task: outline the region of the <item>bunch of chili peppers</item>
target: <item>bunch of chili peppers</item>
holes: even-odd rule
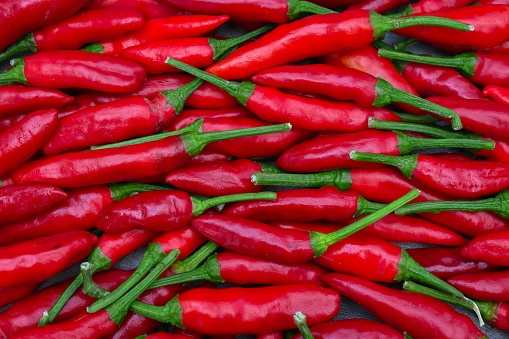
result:
[[[504,338],[509,328],[509,1],[295,0],[255,1],[223,0],[93,0],[30,0],[0,4],[0,60],[3,64],[0,81],[0,338],[189,338],[246,336],[260,338],[486,338]],[[379,321],[347,318],[348,308],[369,310]],[[416,46],[432,52],[433,56],[415,54]],[[228,40],[221,33],[246,32]],[[465,308],[463,314],[450,305]]]

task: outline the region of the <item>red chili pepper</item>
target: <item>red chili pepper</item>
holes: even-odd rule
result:
[[[42,282],[83,259],[91,250],[97,241],[97,237],[94,235],[85,231],[72,231],[21,242],[0,248],[0,269],[2,276],[0,287],[11,287],[23,284]]]
[[[448,282],[467,295],[475,299],[495,301],[502,302],[509,301],[509,270],[505,269],[500,271],[464,274],[447,279]]]
[[[361,278],[335,273],[324,275],[323,279],[326,283],[343,295],[356,302],[372,313],[378,318],[400,331],[408,333],[413,338],[449,338],[457,336],[463,338],[485,338],[485,336],[467,316],[457,312],[447,304],[430,297],[409,292],[392,289]]]
[[[197,120],[197,119],[204,118],[204,122],[211,118],[241,118],[252,118],[257,117],[245,108],[241,106],[233,106],[235,107],[220,109],[184,109],[175,119],[167,130],[169,131],[173,131],[181,129],[191,124]]]
[[[17,183],[34,182],[53,183],[61,187],[69,187],[86,186],[95,184],[127,181],[139,178],[148,177],[166,173],[178,167],[199,153],[205,145],[214,141],[246,136],[287,131],[291,129],[291,125],[283,124],[250,129],[207,133],[191,132],[178,136],[168,137],[160,140],[110,149],[108,148],[85,152],[67,153],[41,159],[19,169],[14,176]],[[194,127],[199,128],[200,120]]]
[[[507,0],[477,0],[476,3],[478,3],[480,5],[508,5],[509,3]]]
[[[509,266],[509,257],[507,250],[509,247],[509,231],[504,232],[480,235],[471,240],[461,251],[461,255],[472,260],[481,261],[494,265],[503,266]]]
[[[468,6],[477,1],[473,0],[455,0],[451,1],[427,0],[419,0],[418,2],[408,5],[404,11],[400,14],[405,15],[424,13],[428,13],[433,15],[434,12],[445,10],[453,9]]]
[[[58,90],[17,85],[6,85],[4,86],[0,86],[0,116],[5,117],[16,115],[26,114],[38,110],[56,108],[69,104],[73,99],[72,97]]]
[[[76,50],[59,50],[57,51],[46,51],[25,57],[9,70],[0,74],[0,81],[9,81],[20,82],[35,86],[50,88],[72,88],[93,89],[106,92],[131,92],[137,90],[142,84],[146,77],[146,73],[142,66],[130,61],[111,56],[97,54]]]
[[[21,39],[1,52],[0,55],[0,61],[5,61],[14,56],[20,53],[27,52],[38,52],[50,50],[56,50],[77,49],[88,43],[107,40],[116,39],[130,31],[137,30],[143,27],[145,21],[142,15],[136,10],[115,8],[115,9],[94,10],[82,11],[62,21],[36,30],[26,35]]]
[[[0,50],[2,50],[26,34],[36,29],[62,20],[75,13],[87,4],[88,1],[84,0],[61,1],[41,0],[31,0],[20,3],[18,2],[6,2],[2,4],[0,12],[1,13],[0,22],[2,22],[2,29],[0,32]]]
[[[191,331],[185,329],[177,328],[179,327],[175,327],[172,329],[172,333],[175,334],[179,334],[186,335],[194,339],[202,339],[203,337],[203,335],[202,334]],[[272,338],[275,339],[285,339],[283,338]],[[257,339],[259,339],[258,336]],[[269,339],[271,338],[266,338]]]
[[[444,280],[461,274],[486,272],[496,270],[496,266],[481,262],[472,261],[461,255],[461,247],[446,248],[438,247],[433,247],[431,248],[416,248],[407,250],[411,257],[427,270],[439,278]]]
[[[0,225],[17,222],[42,212],[67,198],[67,194],[57,187],[46,185],[14,185],[0,188],[0,214],[2,217],[0,221]]]
[[[17,286],[0,288],[0,308],[6,306],[13,302],[28,295],[36,289],[39,285],[39,282],[34,284],[25,284]],[[1,329],[1,319],[0,321],[0,331]]]
[[[20,165],[24,163],[41,148],[41,147],[50,137],[57,127],[58,121],[57,112],[54,108],[49,110],[42,110],[31,113],[14,125],[0,133],[0,178],[10,173]]]
[[[222,162],[226,162],[230,160],[230,156],[223,153],[211,151],[202,151],[201,153],[181,166],[181,168],[190,167],[196,166],[204,164],[208,164]],[[164,176],[160,181],[164,181],[167,176]]]
[[[83,50],[104,54],[115,55],[127,48],[149,42],[188,37],[196,37],[204,35],[217,28],[222,24],[228,21],[229,17],[224,15],[219,16],[199,15],[178,15],[180,16],[163,17],[150,20],[146,22],[144,27],[140,30],[126,35],[118,39],[107,42],[94,43],[84,47]]]
[[[369,10],[374,11],[380,14],[387,12],[400,6],[408,3],[408,1],[402,0],[364,0],[364,1],[351,5],[347,7],[346,11],[357,10]]]
[[[313,15],[278,27],[258,40],[236,50],[227,57],[208,68],[208,72],[229,80],[234,79],[244,79],[264,69],[330,53],[362,47],[372,42],[389,31],[401,27],[429,24],[436,25],[450,25],[459,29],[471,29],[465,25],[455,22],[432,18],[428,19],[416,18],[393,18],[383,17],[373,12],[360,10],[336,14]]]
[[[138,10],[147,20],[157,18],[164,18],[182,14],[183,12],[170,6],[163,2],[156,0],[95,0],[88,3],[85,7],[85,9],[98,9],[121,8],[132,8]]]
[[[493,85],[489,85],[484,88],[482,92],[483,95],[490,98],[495,101],[501,103],[508,105],[509,105],[509,88]]]

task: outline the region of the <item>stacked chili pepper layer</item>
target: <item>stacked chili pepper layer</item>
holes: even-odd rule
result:
[[[240,335],[261,338],[347,338],[352,337],[401,338],[473,338],[504,338],[509,330],[509,136],[509,52],[509,3],[502,1],[473,1],[285,0],[266,1],[210,0],[55,1],[27,0],[14,7],[9,1],[0,5],[0,43],[3,70],[0,79],[0,338],[167,338],[193,338]],[[414,44],[443,57],[418,56],[402,50]],[[363,308],[373,314],[372,320],[349,318]],[[216,34],[220,32],[249,32],[230,40]],[[390,33],[389,41],[410,38],[391,46],[379,40]]]

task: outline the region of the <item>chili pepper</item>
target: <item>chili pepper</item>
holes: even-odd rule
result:
[[[158,18],[147,21],[142,29],[136,32],[131,33],[112,41],[89,44],[81,49],[88,51],[103,54],[115,55],[127,48],[149,42],[188,37],[196,37],[204,35],[217,28],[222,24],[228,21],[229,17],[224,15],[219,16],[199,15],[180,15],[176,16]]]
[[[41,282],[51,277],[81,260],[88,254],[97,241],[97,236],[84,231],[70,231],[46,237],[29,240],[6,246],[0,248],[0,255],[2,279],[0,283],[0,287],[13,287],[21,284],[36,283]]]
[[[0,225],[4,224],[13,223],[30,217],[44,211],[67,198],[67,194],[57,187],[46,185],[14,185],[0,188],[0,214],[2,217],[0,221]]]
[[[463,274],[447,279],[448,282],[467,295],[475,299],[496,301],[501,302],[509,301],[509,270],[505,269],[500,271]]]
[[[461,255],[471,260],[482,261],[492,265],[505,266],[509,266],[509,257],[506,250],[509,248],[509,231],[490,234],[480,235],[472,239],[461,251]]]
[[[459,117],[452,111],[428,102],[421,98],[395,88],[387,81],[381,78],[353,69],[321,64],[296,65],[289,65],[276,67],[261,72],[252,77],[252,81],[263,85],[323,95],[339,100],[352,100],[364,107],[382,107],[394,102],[398,102],[418,107],[422,110],[426,110],[445,117],[453,118],[453,125],[460,126]]]
[[[349,5],[355,3],[361,2],[363,0],[314,0],[310,1],[321,6],[329,8],[340,7],[338,6]]]
[[[93,228],[98,217],[101,212],[114,201],[122,199],[132,194],[146,190],[154,189],[154,186],[134,183],[127,183],[123,184],[106,186],[91,186],[67,191],[67,199],[49,209],[30,218],[14,223],[2,226],[3,235],[0,238],[0,246],[2,246],[29,239],[56,234],[62,232],[73,230],[84,230]]]
[[[19,299],[28,295],[36,289],[40,285],[37,283],[33,284],[25,284],[17,286],[10,287],[0,288],[0,307],[4,308],[3,307]],[[1,327],[1,322],[0,325]]]
[[[475,160],[467,161],[441,158],[430,155],[420,154],[401,156],[382,155],[352,151],[351,156],[353,160],[372,161],[397,167],[404,175],[418,182],[419,184],[448,196],[462,198],[469,198],[492,194],[499,192],[509,185],[509,176],[504,175],[509,169],[508,164],[490,161],[483,161]],[[478,178],[473,181],[472,178]]]
[[[146,73],[142,66],[130,61],[111,56],[97,54],[76,50],[59,50],[55,51],[45,51],[30,55],[21,60],[12,68],[5,72],[0,74],[0,81],[12,81],[25,83],[29,85],[50,88],[72,88],[93,89],[106,92],[131,92],[137,90],[145,79]]]
[[[211,151],[202,151],[201,153],[181,166],[181,168],[191,167],[198,166],[204,164],[209,164],[221,162],[226,162],[230,160],[230,156],[223,153]],[[167,177],[165,175],[162,181]]]
[[[350,132],[365,129],[367,124],[367,119],[371,116],[375,116],[385,120],[400,120],[400,118],[390,111],[379,108],[363,108],[352,103],[342,102],[334,102],[288,94],[274,88],[257,85],[247,81],[240,83],[225,80],[168,57],[167,63],[214,84],[219,87],[224,89],[252,112],[265,121],[277,122],[288,121],[297,128],[308,130],[326,130],[344,132]],[[308,112],[314,112],[312,118]]]
[[[202,339],[203,337],[203,335],[202,334],[191,331],[184,329],[179,328],[177,327],[173,327],[172,329],[172,333],[175,334],[179,334],[186,335],[194,339]],[[275,339],[285,339],[283,338],[272,338]],[[256,338],[259,339],[261,338]],[[269,339],[271,338],[266,338]]]
[[[402,0],[364,0],[364,1],[351,5],[347,7],[346,11],[357,10],[369,10],[374,11],[380,14],[387,12],[400,6],[408,3],[408,1]]]
[[[256,116],[242,106],[233,106],[235,107],[220,109],[185,109],[181,112],[167,129],[169,131],[173,131],[181,129],[191,124],[196,120],[202,118],[206,119],[211,118],[252,118]]]
[[[257,128],[218,132],[202,133],[198,131],[186,133],[179,136],[168,137],[161,140],[111,149],[101,149],[85,152],[71,152],[41,159],[19,169],[14,175],[16,183],[35,182],[54,183],[61,187],[69,187],[86,186],[101,183],[119,182],[166,173],[178,167],[197,154],[209,143],[230,138],[286,131],[291,129],[290,124],[282,124]],[[199,128],[201,121],[197,121],[195,127]]]
[[[425,295],[392,289],[361,278],[335,273],[324,275],[323,280],[330,286],[343,295],[356,302],[373,314],[379,319],[400,331],[405,332],[413,338],[448,338],[457,336],[463,338],[482,338],[486,337],[466,315],[457,312],[447,304]]]
[[[4,86],[0,86],[0,115],[3,117],[14,115],[26,114],[38,110],[58,108],[70,103],[73,99],[72,97],[58,90],[17,85],[6,85]]]
[[[395,33],[429,43],[476,48],[488,48],[496,46],[508,40],[509,36],[507,29],[509,22],[508,18],[509,6],[491,5],[484,6],[468,6],[460,8],[432,12],[434,17],[448,18],[469,24],[475,27],[475,31],[453,31],[447,28],[438,28],[426,26],[402,28],[394,31]],[[419,17],[425,15],[425,13],[411,15],[410,17]]]
[[[482,92],[483,95],[490,98],[495,101],[501,103],[508,105],[509,105],[509,88],[493,85],[489,85],[484,88]]]
[[[374,12],[360,10],[334,14],[314,15],[278,27],[258,40],[238,49],[224,59],[216,63],[207,69],[208,72],[229,80],[234,79],[243,79],[265,69],[305,59],[343,50],[359,48],[372,42],[387,32],[400,27],[420,25],[443,25],[460,29],[472,29],[470,26],[443,19],[427,18],[389,18],[381,16]]]
[[[294,20],[305,14],[321,14],[334,13],[334,11],[319,6],[311,2],[299,0],[253,1],[230,0],[226,1],[210,0],[205,1],[169,0],[165,0],[172,6],[195,13],[201,13],[217,15],[222,14],[226,14],[233,20],[248,22],[269,22],[281,24]]]
[[[431,0],[421,0],[415,3],[409,4],[401,13],[401,15],[406,15],[424,13],[428,13],[433,14],[434,12],[465,7],[470,5],[477,1],[473,0],[458,0],[443,2],[445,1]]]
[[[508,5],[509,3],[508,4],[507,0],[477,0],[476,3],[480,5],[497,5],[495,4],[504,5]]]
[[[26,34],[36,29],[62,20],[76,12],[86,5],[87,0],[58,1],[38,0],[32,0],[21,3],[17,2],[6,2],[2,4],[0,22],[2,22],[2,29],[0,32],[0,50],[2,50]]]
[[[228,51],[238,46],[248,40],[272,29],[274,25],[266,25],[241,36],[225,40],[203,37],[180,38],[178,39],[164,40],[149,42],[124,49],[119,55],[121,58],[133,61],[143,66],[148,74],[157,74],[169,72],[180,71],[168,65],[165,62],[168,57],[172,57],[200,68],[208,66],[212,64],[223,56]]]
[[[509,319],[508,317],[509,303],[501,303],[486,301],[482,301],[476,300],[475,303],[477,305],[481,312],[483,319],[496,328],[506,331],[509,331]],[[445,293],[431,289],[409,281],[408,281],[403,284],[403,288],[407,291],[414,292],[430,296],[436,299],[469,309],[472,309],[472,305],[460,299],[452,297]]]
[[[58,123],[57,112],[54,108],[49,110],[42,110],[33,112],[29,114],[24,118],[4,131],[0,133],[0,157],[1,161],[0,170],[0,178],[10,173],[20,165],[24,163],[41,148],[41,147],[50,137],[55,130]]]
[[[98,9],[121,8],[132,8],[138,10],[147,19],[160,18],[164,18],[179,15],[183,12],[170,6],[163,2],[156,0],[128,0],[130,1],[122,0],[95,0],[88,3],[85,7],[85,9]]]
[[[91,42],[109,40],[118,38],[130,31],[138,30],[143,27],[145,21],[143,17],[137,10],[114,8],[115,9],[94,10],[82,11],[64,20],[54,24],[40,28],[26,35],[15,43],[4,50],[0,54],[0,63],[20,53],[27,52],[37,52],[51,50],[77,49],[86,44]]]
[[[191,339],[192,337],[180,334],[176,334],[165,332],[155,332],[157,333],[152,333],[147,335],[143,335],[136,338],[143,339]]]
[[[418,195],[417,189],[408,194],[342,229],[332,233],[326,234],[318,232],[304,232],[297,230],[290,230],[280,229],[257,221],[224,215],[204,215],[196,218],[191,221],[192,226],[212,241],[225,248],[235,252],[242,253],[262,258],[270,258],[281,263],[297,263],[306,261],[324,253],[328,246],[354,233],[390,213],[396,205],[402,204]]]

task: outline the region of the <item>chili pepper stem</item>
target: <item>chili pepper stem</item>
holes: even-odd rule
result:
[[[367,200],[360,196],[358,196],[357,203],[358,208],[357,211],[353,217],[355,218],[361,215],[367,214],[371,214],[385,206],[386,205],[382,204],[371,202]]]
[[[199,200],[192,197],[193,209],[193,215],[198,216],[204,213],[208,209],[212,207],[217,206],[223,205],[227,203],[250,200],[276,200],[277,196],[275,192],[260,192],[258,193],[249,193],[235,194],[223,196],[216,197],[204,200]]]
[[[343,191],[347,190],[351,187],[352,183],[349,169],[339,169],[337,170],[333,170],[316,173],[302,174],[280,173],[273,173],[257,172],[252,175],[251,180],[255,185],[276,186],[286,186],[309,187],[322,187],[327,185],[331,185]]]
[[[83,262],[80,266],[80,273],[83,279],[83,292],[88,295],[96,299],[100,299],[108,295],[110,292],[99,286],[93,282],[92,277],[92,273],[94,269],[94,265],[88,262]]]
[[[410,38],[408,38],[394,43],[394,49],[399,51],[403,51],[410,47],[414,45],[418,42],[418,40]]]
[[[413,172],[417,166],[417,154],[408,155],[402,156],[393,156],[376,154],[370,153],[358,152],[354,150],[350,153],[350,158],[354,160],[363,161],[375,162],[393,166],[397,167],[406,177],[411,178]]]
[[[13,82],[24,83],[28,82],[24,74],[24,61],[22,60],[13,59],[10,64],[14,66],[14,67],[2,73],[0,73],[0,83],[8,83]]]
[[[337,12],[327,8],[318,5],[308,1],[296,0],[288,0],[288,10],[287,17],[292,21],[300,17],[300,15],[304,13],[321,14],[337,13]]]
[[[335,232],[327,234],[313,231],[309,232],[310,238],[310,245],[314,252],[315,257],[322,255],[327,249],[331,245],[366,227],[387,215],[417,197],[420,193],[418,189],[413,189],[403,196],[369,215]]]
[[[403,122],[416,123],[426,124],[427,123],[434,123],[438,121],[439,120],[434,117],[429,115],[417,115],[404,113],[396,112],[392,112],[402,119]]]
[[[395,88],[387,81],[379,77],[377,83],[375,86],[376,94],[376,98],[373,103],[374,106],[379,107],[385,106],[393,102],[397,102],[407,104],[449,119],[452,119],[451,123],[453,127],[453,129],[458,130],[462,128],[461,120],[457,113],[450,109],[441,106],[401,90]]]
[[[400,132],[395,131],[398,137],[398,147],[402,154],[407,154],[413,151],[430,148],[447,148],[449,147],[454,148],[477,149],[492,150],[496,147],[494,141],[490,140],[454,139],[429,139],[412,137]]]
[[[153,319],[162,323],[169,323],[180,328],[184,328],[182,316],[182,309],[179,303],[178,296],[177,294],[176,296],[163,306],[156,306],[134,301],[131,305],[130,309],[134,312],[146,317]]]
[[[0,52],[0,62],[3,62],[16,55],[23,52],[33,52],[33,53],[37,52],[37,47],[33,33],[29,33],[23,37],[15,43]]]
[[[191,255],[175,263],[171,266],[172,271],[177,274],[191,271],[195,269],[215,251],[220,247],[217,244],[211,241],[208,241],[197,250]]]
[[[155,185],[139,183],[130,182],[128,183],[113,183],[109,185],[112,198],[115,201],[121,200],[135,193],[137,193],[158,190],[167,190],[170,188]]]
[[[184,107],[186,101],[189,97],[203,82],[202,80],[196,78],[188,83],[176,89],[163,91],[160,93],[166,98],[166,102],[173,107],[177,115],[181,113]]]
[[[311,332],[306,322],[306,317],[303,313],[299,311],[300,312],[296,312],[293,318],[295,324],[298,328],[301,334],[303,339],[314,339],[314,337]]]

